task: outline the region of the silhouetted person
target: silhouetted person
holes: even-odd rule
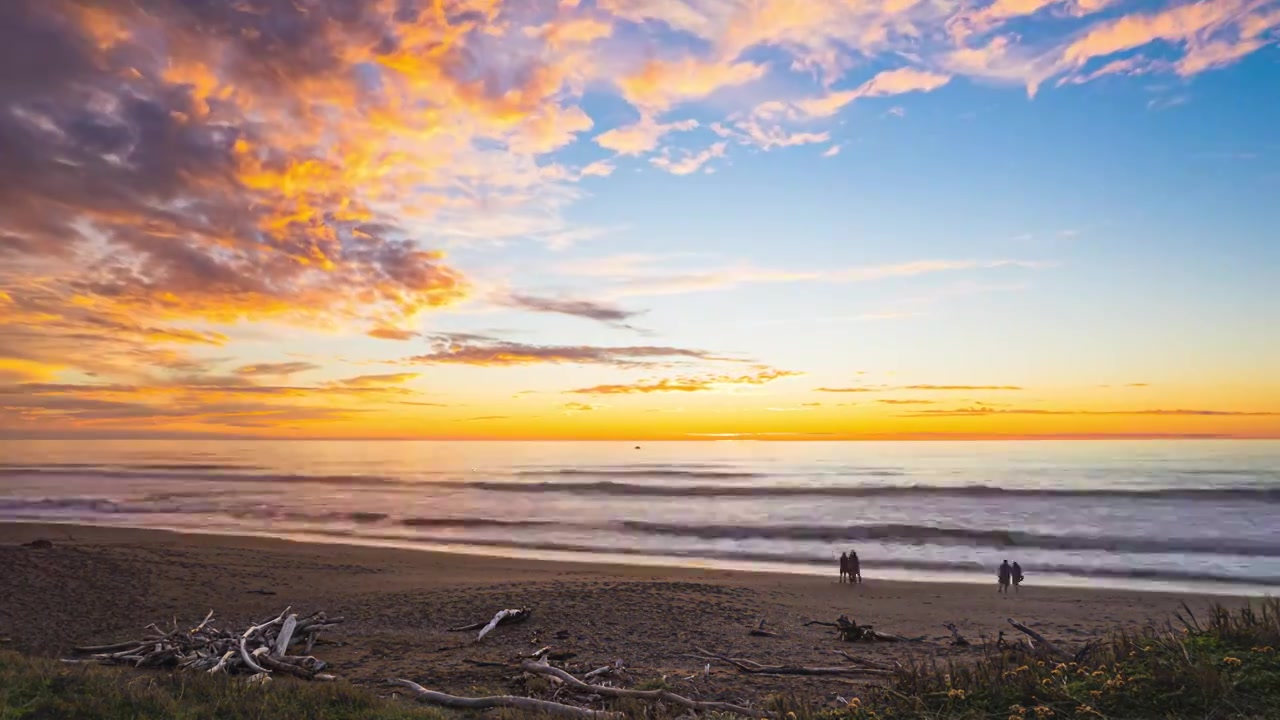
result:
[[[1019,586],[1024,578],[1021,566],[1015,561],[1012,565],[1012,572],[1011,576],[1012,582],[1015,592],[1017,592]]]
[[[850,551],[848,566],[849,581],[854,582],[861,583],[860,562],[856,551]]]
[[[842,583],[846,582],[846,578],[849,573],[849,565],[847,553],[842,553],[840,557],[840,577],[839,582]]]
[[[1008,561],[1004,560],[1001,565],[998,572],[998,579],[999,587],[998,592],[1007,594],[1011,581],[1012,573],[1012,569]]]

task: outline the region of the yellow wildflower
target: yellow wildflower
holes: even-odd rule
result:
[[[1255,647],[1251,649],[1251,652],[1263,654],[1269,654],[1274,652],[1274,648],[1270,646],[1264,646],[1262,647]]]
[[[1021,718],[1025,717],[1026,709],[1022,706],[1018,704],[1010,706],[1010,718]]]
[[[1034,708],[1033,710],[1037,717],[1042,718],[1050,717],[1054,715],[1054,711],[1047,706],[1039,705]]]
[[[1228,665],[1234,666],[1238,666],[1242,664],[1242,662],[1240,659],[1233,657],[1224,657],[1223,662]]]
[[[949,690],[947,694],[949,699],[956,699],[961,700],[965,699],[966,695],[965,691],[962,689],[955,688]]]

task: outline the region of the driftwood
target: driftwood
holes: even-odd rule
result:
[[[951,645],[959,647],[966,647],[972,645],[967,639],[963,637],[954,623],[949,622],[944,624],[944,626],[951,631],[952,635]]]
[[[1050,655],[1063,658],[1072,655],[1060,648],[1036,631],[1021,623],[1012,618],[1008,618],[1008,622],[1016,629],[1027,635],[1032,640],[1039,643],[1044,650]],[[1033,650],[1035,647],[1033,643],[1029,642]]]
[[[748,634],[749,636],[772,637],[780,637],[778,633],[767,630],[764,629],[765,619],[761,618],[756,628],[750,630]]]
[[[480,631],[476,639],[478,641],[499,625],[520,623],[528,620],[532,612],[528,607],[518,609],[504,609],[495,614],[491,620],[458,627],[450,628],[449,632],[467,632],[475,630]]]
[[[402,679],[388,679],[389,684],[408,689],[419,702],[457,709],[485,709],[499,707],[507,707],[518,708],[536,714],[544,714],[577,719],[602,720],[622,720],[622,713],[589,709],[545,700],[514,696],[491,696],[472,698],[466,698],[429,690],[414,682]]]
[[[892,671],[896,668],[887,664],[854,656],[843,650],[834,650],[833,653],[841,656],[853,664],[870,669],[888,671]]]
[[[813,620],[805,622],[804,626],[818,625],[836,628],[838,637],[845,642],[867,641],[896,642],[909,640],[907,638],[877,631],[870,625],[859,625],[846,615],[842,615],[834,622],[829,622]]]
[[[608,697],[629,698],[674,704],[696,711],[719,712],[729,712],[752,718],[775,718],[776,714],[768,711],[756,710],[730,703],[710,701],[697,701],[661,689],[649,690],[636,690],[589,684],[560,669],[541,663],[527,661],[522,664],[522,669],[531,673],[549,676],[560,680],[568,688],[579,692]]]
[[[332,680],[333,676],[320,673],[327,664],[309,655],[310,648],[319,632],[340,624],[343,618],[329,618],[321,611],[301,619],[287,609],[271,620],[252,625],[241,634],[213,628],[213,610],[195,627],[181,629],[176,622],[167,631],[152,623],[141,639],[109,644],[75,647],[74,652],[89,657],[67,660],[71,662],[92,662],[111,665],[129,664],[138,667],[175,667],[185,670],[232,674],[248,674],[266,677],[275,671],[310,680]],[[287,655],[289,647],[300,642],[305,635],[308,647],[302,655]]]
[[[742,658],[732,658],[720,655],[698,648],[700,654],[692,657],[716,660],[729,664],[741,671],[748,674],[771,675],[853,676],[860,675],[891,675],[891,670],[866,667],[812,667],[789,665],[766,665]]]

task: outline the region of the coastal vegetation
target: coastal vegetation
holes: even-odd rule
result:
[[[1280,705],[1280,600],[1268,599],[1237,609],[1215,606],[1199,618],[1187,612],[1168,624],[1116,630],[1110,637],[1071,654],[1079,659],[1058,658],[1023,645],[991,647],[978,660],[943,664],[928,659],[902,668],[889,677],[834,702],[829,698],[771,697],[760,710],[785,720],[869,720],[873,718],[1043,720],[1070,718],[1274,718]],[[0,720],[88,719],[119,720],[200,720],[205,718],[295,720],[436,720],[467,715],[389,698],[390,688],[362,688],[343,683],[304,683],[287,680],[249,684],[242,679],[203,673],[174,673],[67,664],[10,652],[0,652]],[[594,706],[649,720],[680,716],[687,709],[624,699]],[[496,710],[485,716],[513,718],[530,716],[514,710]],[[637,685],[650,690],[665,686],[651,678]],[[460,694],[486,694],[493,689],[453,689]],[[526,690],[550,687],[539,677]],[[711,712],[704,717],[729,717]]]

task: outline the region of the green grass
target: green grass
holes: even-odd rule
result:
[[[855,708],[835,714],[847,718],[1028,719],[1097,718],[1280,718],[1280,601],[1268,598],[1259,606],[1233,611],[1214,606],[1207,618],[1190,618],[1176,626],[1150,627],[1134,632],[1118,631],[1078,663],[1043,661],[1010,651],[991,652],[978,661],[966,664],[922,664],[906,669],[884,686],[868,692]]]
[[[1169,718],[1280,718],[1280,600],[1267,599],[1258,606],[1232,611],[1216,606],[1207,617],[1177,625],[1117,632],[1078,662],[1050,663],[1013,650],[993,650],[975,662],[942,664],[929,662],[906,668],[880,686],[870,686],[844,709],[818,708],[803,698],[773,698],[762,704],[785,720],[864,720],[890,718],[909,720],[1009,720]],[[205,720],[443,720],[463,715],[378,698],[372,692],[347,685],[277,681],[257,686],[226,676],[140,671],[65,664],[0,651],[0,720]],[[639,701],[623,700],[609,706],[634,719],[665,720],[682,714],[679,708],[655,708]],[[519,720],[524,714],[506,709],[484,717]],[[531,694],[547,694],[544,678],[529,680]],[[662,687],[662,680],[649,680],[636,687]]]
[[[0,720],[441,720],[447,716],[433,709],[381,699],[365,690],[341,683],[305,683],[282,680],[260,685],[245,683],[242,679],[204,674],[139,671],[83,665],[64,665],[47,659],[27,657],[10,652],[0,652]]]

